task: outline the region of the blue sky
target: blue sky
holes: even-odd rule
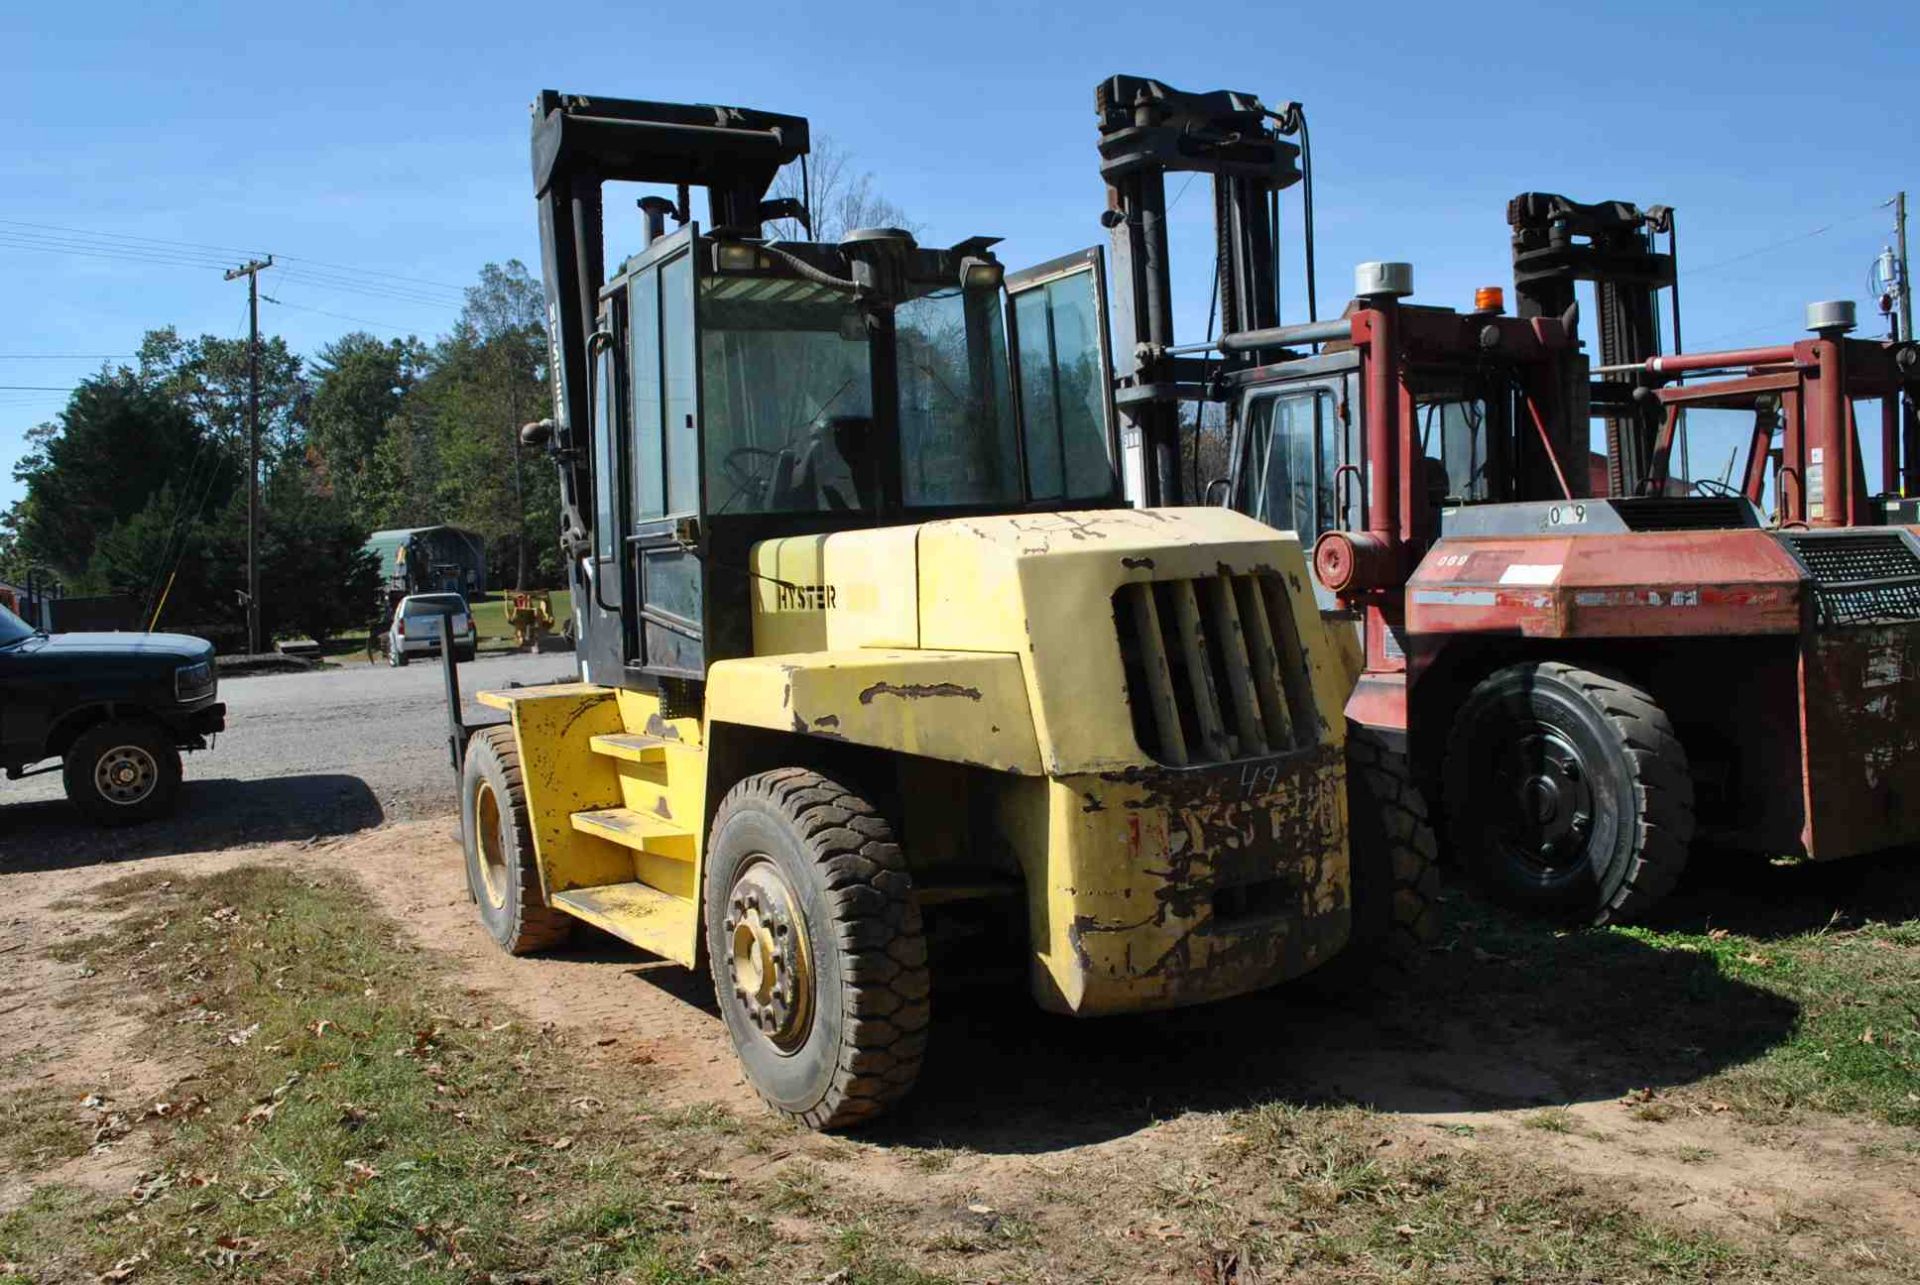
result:
[[[1508,280],[1504,201],[1521,189],[1669,204],[1679,209],[1688,348],[1792,338],[1808,299],[1851,296],[1874,329],[1863,279],[1892,222],[1877,205],[1905,185],[1920,199],[1920,130],[1910,100],[1920,56],[1920,20],[1911,9],[1748,3],[1737,12],[1637,3],[1589,13],[1555,13],[1550,6],[1242,6],[1061,3],[732,5],[721,18],[698,6],[468,3],[454,4],[23,4],[0,9],[0,63],[10,102],[0,176],[0,385],[70,386],[108,354],[131,354],[149,327],[244,334],[244,285],[224,282],[216,264],[256,249],[293,257],[266,275],[262,324],[307,353],[347,329],[439,334],[482,262],[537,256],[527,157],[527,104],[537,88],[765,107],[809,116],[941,241],[998,233],[1013,267],[1103,240],[1091,106],[1095,82],[1123,70],[1193,89],[1228,87],[1306,103],[1315,143],[1321,299],[1337,309],[1362,258],[1413,260],[1420,301],[1465,307],[1474,285]],[[1200,182],[1174,208],[1176,267],[1189,338],[1204,326],[1208,200]],[[0,505],[18,497],[10,472],[25,429],[59,409],[62,393],[0,387]],[[85,255],[56,227],[111,234],[132,257]],[[1296,242],[1285,310],[1302,316]],[[631,243],[631,220],[609,227],[609,252]]]

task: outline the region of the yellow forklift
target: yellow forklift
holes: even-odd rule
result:
[[[559,464],[581,681],[479,693],[507,721],[462,726],[455,664],[446,662],[469,884],[488,932],[513,954],[558,946],[582,920],[685,967],[710,969],[728,1030],[749,1079],[774,1109],[815,1128],[869,1119],[910,1088],[928,1047],[929,949],[958,973],[1019,963],[1043,1007],[1080,1016],[1166,1008],[1233,996],[1322,968],[1416,949],[1434,934],[1432,837],[1400,763],[1378,754],[1349,772],[1342,707],[1346,694],[1295,537],[1222,509],[1130,510],[1120,494],[1099,251],[1007,275],[985,236],[934,249],[895,229],[857,230],[836,245],[769,239],[768,222],[812,223],[805,199],[768,200],[777,170],[807,156],[808,122],[794,115],[541,93],[532,124],[555,394],[554,417],[522,432]],[[639,252],[604,271],[603,185],[656,184],[640,205]],[[693,188],[706,195],[706,227],[689,210]]]

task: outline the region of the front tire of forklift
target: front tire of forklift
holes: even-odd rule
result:
[[[860,795],[813,771],[788,767],[751,776],[735,785],[716,810],[704,871],[705,937],[716,993],[736,1053],[756,1090],[778,1112],[813,1129],[839,1129],[875,1117],[907,1092],[917,1077],[924,1054],[929,1016],[929,973],[920,916],[901,851],[889,822]]]
[[[1687,758],[1667,716],[1649,694],[1622,678],[1557,662],[1511,665],[1478,684],[1460,707],[1448,745],[1445,778],[1450,837],[1459,858],[1496,900],[1527,913],[1597,925],[1640,918],[1672,889],[1685,866],[1693,829],[1693,789]]]
[[[469,887],[483,924],[496,943],[510,954],[523,955],[560,946],[571,936],[574,918],[547,906],[536,862],[517,747],[510,726],[481,728],[469,741],[462,771],[462,830]]]

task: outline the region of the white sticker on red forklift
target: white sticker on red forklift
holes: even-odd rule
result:
[[[1563,564],[1510,564],[1502,573],[1499,583],[1503,585],[1545,586],[1557,583]]]

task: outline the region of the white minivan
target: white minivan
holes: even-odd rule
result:
[[[389,627],[388,656],[390,666],[404,666],[412,656],[438,654],[444,620],[449,625],[457,659],[464,662],[474,659],[477,646],[477,630],[465,600],[459,593],[438,592],[409,595],[397,604]]]

